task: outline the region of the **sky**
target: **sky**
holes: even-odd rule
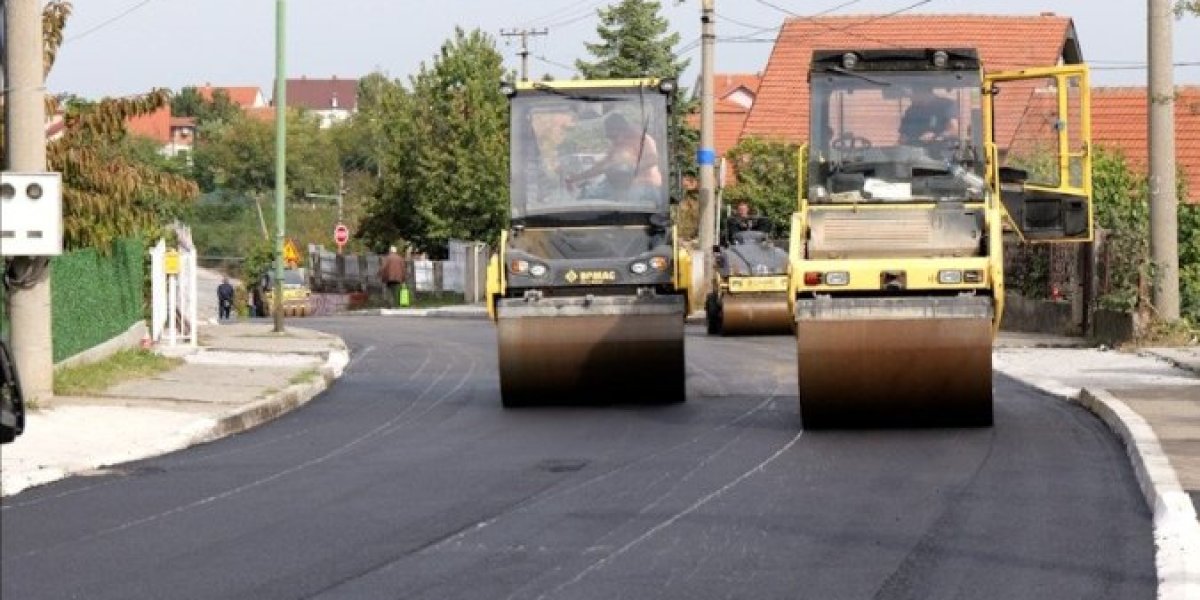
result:
[[[180,88],[191,85],[257,85],[269,96],[274,74],[274,35],[276,2],[269,0],[76,0],[63,48],[47,83],[51,93],[68,92],[91,98],[137,94],[156,87]],[[510,68],[519,68],[516,39],[497,35],[505,28],[548,28],[548,35],[531,38],[530,72],[535,78],[546,72],[560,78],[572,76],[574,59],[587,57],[583,42],[596,42],[596,9],[617,0],[287,0],[287,71],[290,77],[359,77],[376,70],[404,80],[433,55],[456,26],[494,34]],[[1146,75],[1146,0],[715,0],[718,37],[745,36],[760,28],[777,28],[790,13],[807,16],[828,11],[831,15],[907,13],[964,14],[1037,14],[1046,11],[1073,17],[1085,58],[1093,66],[1093,85],[1145,85]],[[692,64],[682,81],[695,82],[699,64],[700,0],[662,0],[663,12],[682,39],[676,50],[686,49]],[[755,36],[765,41],[746,43],[719,42],[715,51],[717,72],[763,72],[776,35],[770,31]],[[1174,21],[1175,62],[1200,63],[1200,16]],[[1176,84],[1200,84],[1200,66],[1176,66]]]

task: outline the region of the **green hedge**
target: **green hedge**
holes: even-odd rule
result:
[[[57,362],[97,345],[127,330],[134,323],[143,318],[145,275],[145,249],[141,240],[130,239],[115,241],[111,254],[103,255],[93,249],[83,249],[69,252],[52,260],[53,360]]]

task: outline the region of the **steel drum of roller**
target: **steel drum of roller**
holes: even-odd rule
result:
[[[685,401],[683,296],[637,297],[636,296],[587,298],[512,299],[502,301],[497,308],[499,369],[502,403],[507,407],[551,404],[676,403]]]
[[[720,334],[725,335],[746,335],[784,334],[792,332],[794,319],[788,305],[786,293],[760,293],[758,294],[726,294],[722,297]]]
[[[942,297],[934,298],[813,299],[797,301],[796,312],[800,411],[805,429],[836,427],[887,427],[990,426],[993,420],[991,351],[993,335],[993,304],[988,297]]]

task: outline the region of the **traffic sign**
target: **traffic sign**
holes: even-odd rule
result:
[[[339,224],[335,227],[334,236],[334,241],[339,247],[343,246],[348,242],[349,234],[348,228],[343,224]]]
[[[284,252],[284,260],[287,264],[289,268],[296,268],[300,262],[300,255],[293,241],[289,238],[285,241]]]

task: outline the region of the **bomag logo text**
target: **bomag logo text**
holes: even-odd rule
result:
[[[583,284],[602,284],[616,281],[617,277],[616,271],[612,270],[585,270],[575,271],[573,270],[566,273],[565,277],[568,282],[573,283],[577,282]]]

